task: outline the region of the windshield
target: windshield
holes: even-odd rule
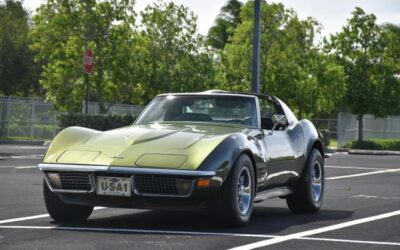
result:
[[[251,127],[257,127],[258,122],[256,108],[255,98],[242,96],[224,96],[212,95],[208,96],[200,95],[170,95],[166,96],[159,96],[146,108],[135,124],[162,123],[185,121],[190,122],[203,122],[220,123],[239,124]]]

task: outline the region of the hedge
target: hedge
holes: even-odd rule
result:
[[[135,121],[136,117],[129,115],[88,115],[78,113],[74,114],[65,114],[61,115],[60,120],[60,126],[62,129],[67,127],[74,126],[78,126],[85,127],[97,130],[104,131],[126,126],[130,125]]]
[[[346,144],[346,147],[352,149],[358,149],[379,150],[391,150],[400,151],[400,139],[367,139],[369,140],[362,141],[360,142],[356,140],[350,142]]]

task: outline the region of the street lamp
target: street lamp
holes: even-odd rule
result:
[[[261,8],[261,0],[255,0],[254,5],[254,21],[253,48],[252,69],[252,87],[251,91],[254,93],[258,93],[259,91],[260,59],[260,30]]]

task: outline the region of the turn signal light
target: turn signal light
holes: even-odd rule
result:
[[[56,189],[60,189],[61,187],[61,182],[60,175],[57,173],[47,173],[47,178],[51,186]]]
[[[202,188],[207,187],[209,187],[210,183],[210,179],[199,179],[197,183],[197,186]]]

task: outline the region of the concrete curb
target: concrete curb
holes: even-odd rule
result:
[[[396,151],[380,150],[366,150],[352,149],[348,151],[349,154],[362,155],[389,155],[400,156],[400,151]]]
[[[349,149],[345,148],[325,148],[326,152],[329,153],[345,152],[349,152]]]
[[[0,140],[0,144],[20,145],[32,145],[43,146],[45,142],[44,140]]]

